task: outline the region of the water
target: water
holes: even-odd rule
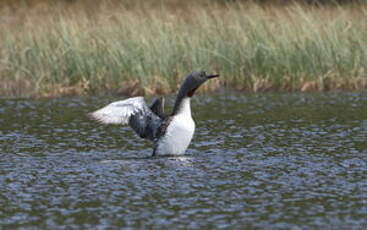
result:
[[[186,156],[150,159],[152,148],[148,142],[142,141],[127,127],[113,126],[102,126],[88,119],[85,114],[119,98],[107,97],[71,98],[40,100],[18,99],[0,99],[0,229],[116,229],[124,227],[162,229],[212,228],[221,229],[257,228],[266,229],[366,229],[367,222],[367,93],[279,94],[245,94],[224,92],[219,95],[197,96],[192,103],[197,130]]]

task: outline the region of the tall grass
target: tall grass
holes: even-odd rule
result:
[[[100,4],[96,7],[90,7],[85,4],[68,6],[64,5],[53,7],[48,5],[19,9],[14,13],[11,9],[3,8],[0,15],[0,95],[17,96],[56,96],[66,94],[89,94],[111,92],[133,95],[142,94],[162,94],[174,92],[183,76],[194,70],[204,70],[221,73],[222,77],[216,82],[209,84],[203,89],[208,91],[225,86],[243,90],[255,91],[270,90],[303,90],[362,89],[367,87],[367,7],[362,5],[354,6],[332,6],[316,7],[293,4],[282,7],[278,6],[261,6],[254,4],[241,4],[213,5],[193,4],[175,8],[162,4],[153,8],[141,6],[129,7],[117,4]]]

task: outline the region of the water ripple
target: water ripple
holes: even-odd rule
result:
[[[0,134],[0,228],[37,229],[73,229],[150,228],[200,229],[204,228],[231,229],[312,229],[316,228],[339,229],[364,229],[367,225],[367,145],[365,139],[367,135],[367,97],[365,93],[285,94],[249,94],[225,93],[218,96],[200,96],[193,99],[193,111],[197,126],[195,137],[186,156],[179,157],[165,157],[151,158],[152,146],[136,137],[129,128],[117,126],[101,126],[87,119],[85,114],[117,98],[67,98],[47,100],[0,100],[0,120],[2,127]]]

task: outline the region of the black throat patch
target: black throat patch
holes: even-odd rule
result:
[[[187,95],[190,97],[192,97],[197,89],[199,88],[197,87],[193,89],[194,90],[189,91]]]

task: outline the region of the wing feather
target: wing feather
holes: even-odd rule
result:
[[[124,100],[118,101],[111,103],[104,107],[94,112],[90,113],[90,117],[104,124],[124,124],[122,125],[128,124],[130,117],[134,114],[140,111],[144,111],[147,106],[143,97],[134,97]]]
[[[142,138],[146,138],[150,140],[154,141],[157,136],[159,128],[163,119],[157,114],[153,112],[156,110],[160,112],[160,110],[154,109],[154,111],[148,107],[143,97],[134,97],[125,100],[113,102],[102,108],[96,111],[89,114],[91,118],[100,122],[104,124],[127,124]],[[159,100],[159,106],[161,103]]]

